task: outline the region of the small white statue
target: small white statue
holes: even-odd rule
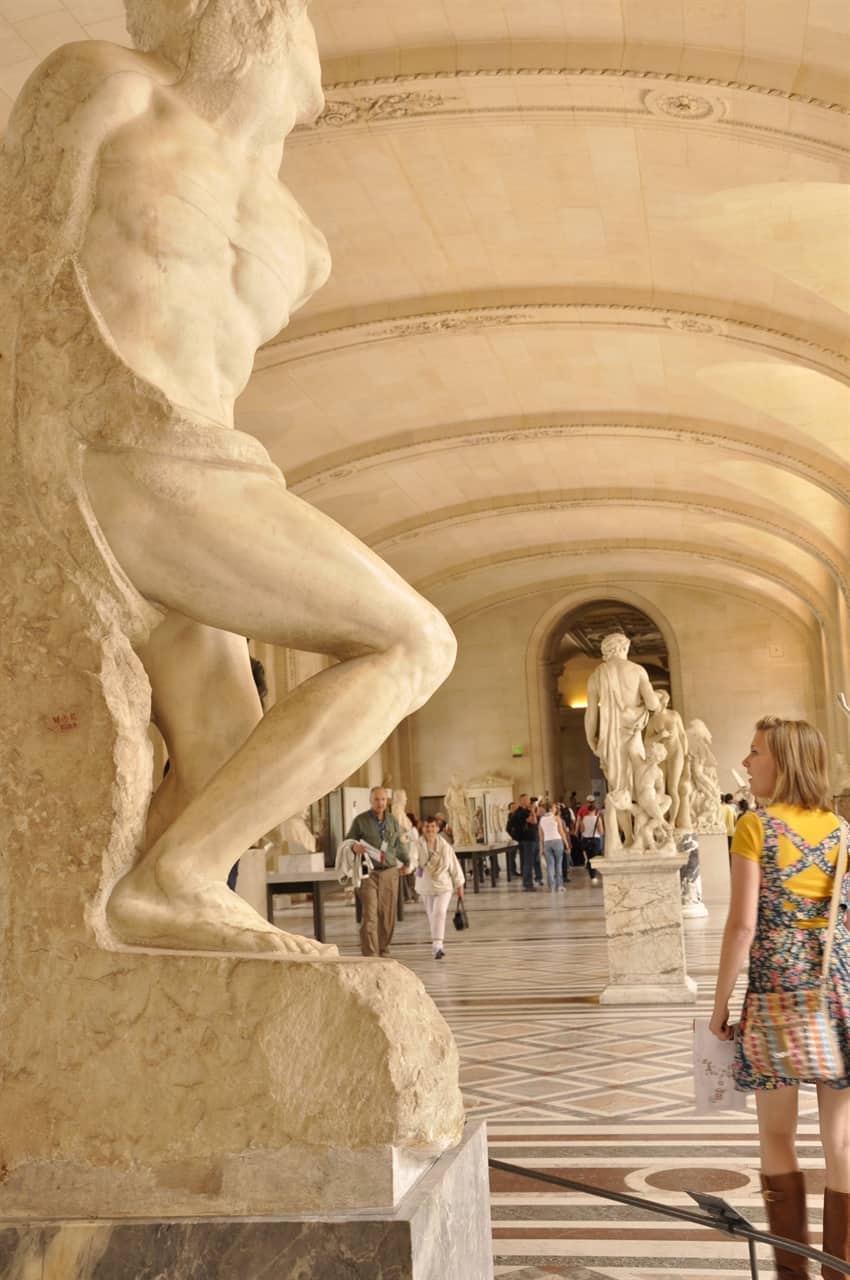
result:
[[[652,853],[666,852],[675,853],[671,826],[666,816],[671,806],[671,798],[665,791],[665,781],[663,764],[667,756],[666,748],[657,740],[647,744],[645,748],[645,760],[636,765],[634,782],[636,802],[630,807],[634,820],[634,836],[632,847],[634,851]]]
[[[489,837],[491,842],[499,842],[510,838],[507,832],[506,827],[510,804],[509,800],[488,802],[487,820]]]
[[[645,741],[647,748],[652,741],[660,742],[665,747],[666,757],[664,764],[665,791],[672,798],[668,817],[674,828],[682,830],[691,830],[689,748],[687,735],[681,715],[670,707],[670,694],[665,690],[657,690],[660,707],[650,718],[645,733]]]
[[[317,849],[316,838],[306,821],[307,812],[306,810],[300,814],[290,818],[281,823],[279,828],[281,841],[286,843],[288,854],[316,853]]]
[[[452,775],[450,786],[445,795],[444,800],[448,818],[448,825],[452,828],[454,846],[461,847],[474,845],[475,840],[470,821],[466,792],[457,775]]]
[[[726,831],[721,807],[718,763],[711,748],[712,736],[708,728],[701,719],[693,719],[687,728],[691,768],[691,811],[693,830],[704,833],[721,833]]]
[[[396,820],[403,839],[412,828],[412,824],[407,814],[407,794],[406,790],[399,788],[394,788],[391,803],[391,811],[392,815]]]

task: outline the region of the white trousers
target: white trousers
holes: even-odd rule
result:
[[[438,894],[427,894],[422,896],[428,920],[433,944],[442,946],[444,942],[445,923],[448,907],[453,895],[451,890]]]

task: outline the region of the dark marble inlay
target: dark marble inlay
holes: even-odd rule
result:
[[[48,1264],[48,1274],[67,1280],[413,1280],[409,1225],[405,1222],[377,1222],[365,1220],[344,1222],[242,1221],[235,1220],[162,1223],[127,1223],[107,1225],[76,1223],[38,1229],[5,1229],[0,1232],[0,1277],[41,1276],[41,1263]]]
[[[468,1125],[461,1144],[439,1158],[392,1212],[378,1213],[341,1213],[298,1217],[178,1219],[169,1221],[117,1220],[22,1223],[0,1222],[0,1280],[493,1280],[485,1131],[481,1122]]]

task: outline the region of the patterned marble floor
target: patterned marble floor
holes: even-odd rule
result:
[[[697,1008],[601,1007],[596,998],[608,979],[601,890],[575,872],[565,894],[523,894],[516,882],[468,895],[470,931],[448,937],[446,960],[432,961],[423,907],[408,907],[394,939],[393,956],[416,972],[454,1030],[461,1056],[461,1080],[469,1116],[487,1120],[491,1156],[507,1162],[683,1207],[694,1207],[685,1189],[720,1194],[756,1225],[767,1225],[758,1189],[756,1133],[753,1110],[705,1118],[693,1115],[691,1076],[691,1027],[693,1015],[708,1016],[725,908],[711,904],[709,919],[686,924],[689,972],[700,983]],[[552,1277],[573,1277],[581,1266],[609,1280],[722,1280],[749,1275],[746,1245],[704,1229],[492,1170],[492,1213],[496,1277],[533,1267]],[[808,1170],[813,1243],[819,1243],[822,1180],[813,1093],[801,1098],[801,1164]],[[328,937],[345,954],[359,953],[352,908],[340,900],[328,906]],[[309,909],[289,907],[277,919],[283,927],[309,932]],[[769,1250],[759,1248],[760,1276],[774,1276]]]

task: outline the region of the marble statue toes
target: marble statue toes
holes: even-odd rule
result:
[[[178,892],[165,892],[154,875],[140,868],[126,875],[115,887],[107,907],[108,918],[117,937],[127,945],[134,946],[209,951],[231,954],[275,954],[316,959],[333,959],[338,957],[337,947],[281,931],[261,917],[251,906],[222,883],[214,881],[181,888]]]

